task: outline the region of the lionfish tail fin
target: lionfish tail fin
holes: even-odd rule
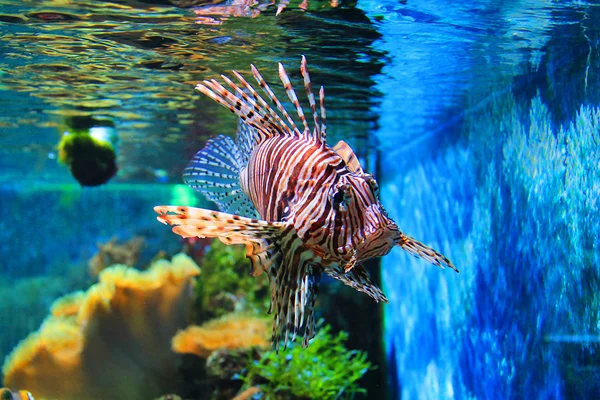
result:
[[[173,226],[173,232],[185,238],[193,237],[208,238],[219,238],[224,244],[246,244],[247,256],[252,262],[251,275],[257,276],[268,270],[281,259],[281,250],[277,244],[288,227],[286,223],[263,221],[210,210],[179,206],[157,206],[153,209],[160,215],[156,218],[161,222]]]
[[[305,56],[301,62],[301,72],[309,102],[313,115],[315,126],[312,133],[302,108],[283,65],[279,63],[279,76],[289,98],[295,108],[297,114],[303,125],[303,132],[299,130],[293,119],[255,66],[251,64],[251,71],[267,100],[260,95],[257,91],[242,75],[235,71],[231,72],[237,78],[238,84],[226,76],[222,75],[225,86],[213,79],[204,81],[196,85],[196,89],[228,109],[235,114],[246,124],[256,130],[254,145],[275,135],[289,135],[304,136],[324,143],[326,139],[325,122],[324,91],[322,87],[319,93],[321,112],[321,118],[317,114],[315,98],[313,94]],[[273,104],[275,109],[269,105]]]
[[[221,211],[251,217],[256,217],[257,213],[254,207],[240,186],[239,173],[246,163],[242,151],[231,138],[221,135],[214,138],[209,139],[203,149],[197,152],[184,171],[183,179],[186,184],[202,193],[206,198],[216,203]]]
[[[460,272],[452,263],[449,259],[440,253],[433,249],[406,235],[401,234],[398,245],[416,258],[421,258],[443,269],[446,267],[450,268],[457,272]]]

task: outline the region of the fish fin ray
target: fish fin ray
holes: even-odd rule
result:
[[[325,95],[324,88],[325,87],[321,86],[319,92],[320,107],[321,115],[321,138],[322,136],[324,142],[326,139],[326,116],[325,99]]]
[[[216,203],[221,211],[233,214],[243,215],[249,217],[257,217],[257,211],[240,186],[239,176],[240,170],[245,164],[243,154],[231,137],[220,135],[208,140],[204,148],[197,152],[184,171],[183,179],[186,184],[203,194],[208,199]]]
[[[443,255],[432,248],[406,235],[401,233],[400,241],[397,244],[410,254],[417,258],[421,258],[443,269],[446,267],[450,268],[459,273],[459,271],[448,258]]]
[[[277,107],[278,109],[287,120],[291,128],[289,133],[294,134],[300,136],[301,134],[292,118],[287,112],[285,108],[271,89],[255,66],[251,64],[251,69],[254,77],[257,82],[263,91],[268,97]],[[279,65],[280,72],[282,67],[280,63]]]
[[[269,222],[211,210],[190,207],[176,206],[158,206],[153,209],[160,215],[156,218],[161,222],[173,226],[173,232],[185,238],[191,237],[212,238],[217,238],[227,245],[238,244],[246,245],[246,257],[250,259],[252,265],[250,273],[254,276],[258,276],[276,265],[281,258],[281,249],[277,245],[284,232],[289,228],[287,224],[279,222]]]
[[[364,173],[357,156],[349,145],[345,141],[341,140],[334,146],[333,150],[343,159],[347,166],[350,171],[358,173]]]
[[[301,63],[301,72],[304,79],[304,84],[315,122],[315,126],[312,134],[297,96],[283,67],[279,63],[279,75],[288,96],[295,107],[298,115],[304,126],[304,132],[300,131],[294,121],[281,102],[274,93],[258,70],[252,64],[251,71],[259,86],[266,96],[263,98],[257,91],[242,75],[234,70],[233,74],[240,83],[235,83],[226,76],[222,75],[225,86],[214,79],[203,81],[197,84],[196,89],[228,109],[239,117],[243,123],[253,130],[251,143],[253,147],[266,139],[280,135],[287,135],[304,136],[325,142],[325,122],[324,91],[322,87],[319,93],[321,108],[321,119],[318,118],[315,97],[312,90],[304,56]]]
[[[317,112],[316,103],[314,94],[312,90],[312,85],[307,65],[306,57],[303,54],[301,61],[301,73],[304,80],[305,91],[309,101],[309,105],[311,109],[315,126],[314,125],[313,137],[323,143],[326,143],[326,139],[322,133],[320,123],[319,116]]]
[[[285,69],[281,63],[278,64],[279,70],[279,75],[280,79],[283,84],[289,99],[295,107],[297,112],[298,116],[303,124],[304,128],[303,134],[310,135],[310,129],[303,110],[293,87],[285,70]]]
[[[378,302],[388,302],[388,300],[379,287],[374,283],[363,265],[359,264],[354,267],[353,269],[346,273],[342,266],[325,267],[325,273],[351,287],[358,291],[365,293]]]
[[[273,347],[277,352],[281,345],[285,348],[300,335],[303,339],[304,347],[314,335],[315,330],[314,309],[318,286],[321,275],[319,267],[302,258],[299,254],[308,250],[302,246],[300,239],[296,238],[292,244],[282,251],[284,255],[278,269],[274,271],[274,275],[272,291],[272,306],[274,313],[273,333],[272,338]]]
[[[250,155],[252,151],[261,140],[261,137],[257,130],[247,124],[240,118],[238,122],[238,127],[236,137],[236,144],[240,151],[241,156],[242,160],[244,166],[248,165]]]

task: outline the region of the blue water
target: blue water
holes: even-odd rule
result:
[[[426,17],[405,16],[400,5],[364,2],[368,16],[395,8],[398,18],[382,21],[383,38],[379,43],[392,59],[377,82],[389,92],[382,99],[379,138],[382,150],[383,198],[391,199],[390,212],[402,229],[441,249],[461,270],[460,275],[436,270],[397,251],[383,260],[383,282],[392,300],[386,308],[387,352],[398,398],[595,398],[600,395],[599,334],[599,220],[598,193],[600,151],[598,30],[595,22],[599,8],[589,4],[565,2],[520,2],[509,5],[480,1],[441,7],[437,1],[419,4]]]
[[[381,261],[383,288],[391,302],[385,306],[383,335],[375,339],[385,346],[387,379],[378,382],[393,399],[447,399],[600,398],[600,168],[600,6],[587,1],[361,1],[336,6],[314,1],[305,12],[294,2],[277,18],[272,8],[253,19],[233,17],[216,26],[196,24],[190,10],[172,7],[166,2],[115,2],[123,6],[19,2],[0,0],[0,107],[0,205],[4,215],[0,222],[0,272],[6,287],[27,276],[71,276],[28,301],[11,298],[0,314],[0,324],[5,328],[22,308],[30,308],[34,317],[8,333],[3,330],[1,352],[6,353],[26,334],[36,329],[54,298],[89,284],[89,277],[72,266],[85,264],[99,242],[141,234],[149,240],[144,257],[149,260],[156,249],[175,250],[180,242],[155,222],[151,206],[176,199],[180,173],[188,158],[211,134],[231,131],[232,117],[191,90],[193,83],[235,68],[244,72],[252,61],[274,79],[276,62],[282,60],[292,71],[303,53],[309,58],[313,81],[326,84],[331,145],[342,138],[354,146],[370,171],[377,171],[384,205],[403,231],[446,254],[461,271],[440,270],[397,249]],[[119,175],[102,188],[80,190],[67,170],[56,163],[56,146],[66,118],[74,114],[112,119],[120,136]],[[35,19],[34,11],[63,12],[75,19],[49,23]],[[361,325],[360,314],[352,324]]]

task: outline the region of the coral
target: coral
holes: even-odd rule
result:
[[[45,275],[37,277],[30,277],[11,280],[0,279],[0,326],[9,327],[1,330],[0,337],[0,360],[2,360],[20,340],[39,326],[46,316],[53,301],[70,290],[74,290],[83,283],[78,281],[66,273],[60,276]]]
[[[121,264],[133,267],[137,262],[145,240],[141,237],[137,236],[124,243],[119,244],[116,237],[111,238],[111,240],[103,244],[98,243],[98,252],[90,259],[88,263],[90,274],[93,276],[97,276],[102,270],[111,265],[117,264]]]
[[[333,335],[329,326],[320,329],[308,348],[303,348],[294,344],[284,352],[269,351],[263,354],[259,361],[250,364],[246,375],[242,378],[244,382],[244,389],[255,387],[259,388],[264,394],[264,399],[287,399],[291,398],[328,399],[350,398],[357,393],[365,393],[358,385],[359,380],[371,367],[364,352],[348,350],[344,345],[348,335],[343,332]]]
[[[198,281],[196,288],[197,299],[198,303],[196,309],[198,313],[196,321],[205,321],[212,318],[221,316],[232,311],[239,312],[248,312],[262,315],[269,305],[269,283],[265,273],[262,277],[253,277],[248,274],[249,261],[245,257],[246,251],[244,246],[226,246],[218,240],[213,240],[209,249],[198,262],[203,272],[202,279]]]
[[[212,320],[200,326],[191,326],[177,333],[172,342],[172,348],[176,353],[185,354],[194,354],[201,357],[206,358],[214,351],[218,349],[239,349],[248,348],[256,346],[261,347],[268,347],[269,343],[268,339],[269,325],[267,320],[242,314],[230,314],[215,320]]]
[[[172,390],[176,384],[178,356],[171,352],[169,344],[174,333],[186,324],[193,277],[199,274],[199,268],[186,255],[176,255],[170,263],[165,260],[156,261],[147,271],[141,272],[120,264],[100,272],[99,281],[84,293],[71,295],[55,302],[50,315],[38,331],[28,336],[7,358],[3,367],[6,385],[13,387],[26,387],[42,398],[54,398],[63,400],[121,398],[145,400]]]

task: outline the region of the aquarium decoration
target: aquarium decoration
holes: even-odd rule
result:
[[[96,186],[104,184],[117,173],[117,156],[119,139],[113,122],[109,120],[86,117],[73,117],[65,119],[64,130],[58,148],[58,161],[69,167],[72,175],[82,186]]]
[[[85,292],[72,295],[57,301],[52,308],[52,314],[45,320],[40,329],[27,337],[6,359],[3,368],[5,386],[26,387],[41,398],[53,398],[63,400],[92,400],[118,397],[133,400],[146,400],[168,392],[177,387],[177,367],[180,356],[170,350],[170,341],[177,331],[187,325],[193,278],[199,274],[199,269],[188,256],[181,254],[173,257],[172,261],[158,260],[145,271],[139,271],[126,266],[113,266],[100,272],[99,282]]]

